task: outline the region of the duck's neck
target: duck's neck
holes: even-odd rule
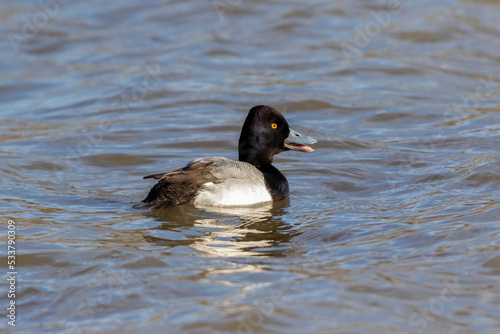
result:
[[[289,193],[289,185],[287,180],[285,176],[276,168],[270,163],[265,165],[255,166],[263,173],[266,183],[266,185],[271,195],[274,202],[281,200],[287,197]]]
[[[242,161],[247,162],[257,167],[258,168],[261,166],[267,165],[271,165],[273,159],[272,155],[267,153],[268,152],[262,152],[258,153],[258,151],[254,150],[250,150],[244,151],[240,150],[239,155],[239,160]]]

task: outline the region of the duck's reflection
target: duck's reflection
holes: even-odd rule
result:
[[[147,241],[157,245],[173,247],[178,246],[188,246],[206,254],[217,256],[284,256],[288,248],[285,244],[299,232],[283,220],[284,214],[289,203],[288,198],[283,201],[246,208],[209,208],[197,209],[185,206],[176,207],[163,210],[157,210],[151,213],[162,224],[151,230],[151,234],[145,237]]]

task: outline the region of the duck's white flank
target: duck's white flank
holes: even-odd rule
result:
[[[210,162],[214,163],[209,167],[211,173],[218,181],[205,183],[200,189],[194,201],[194,206],[244,206],[267,202],[272,202],[272,198],[265,184],[264,175],[257,168],[250,164],[245,162],[237,161],[221,157],[211,157],[194,160],[191,164],[199,162]]]

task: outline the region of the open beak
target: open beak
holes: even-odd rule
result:
[[[294,130],[289,128],[290,132],[289,135],[285,140],[284,144],[285,148],[292,150],[304,152],[313,152],[316,151],[307,145],[313,144],[317,142],[317,140],[311,137],[303,135]]]

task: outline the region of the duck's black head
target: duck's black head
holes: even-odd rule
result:
[[[269,164],[273,161],[273,156],[286,150],[295,150],[305,152],[315,152],[312,148],[305,145],[316,143],[315,139],[310,137],[304,136],[290,128],[286,120],[279,111],[269,106],[261,105],[252,108],[249,113],[243,125],[239,141],[239,160],[251,163],[256,166]]]

